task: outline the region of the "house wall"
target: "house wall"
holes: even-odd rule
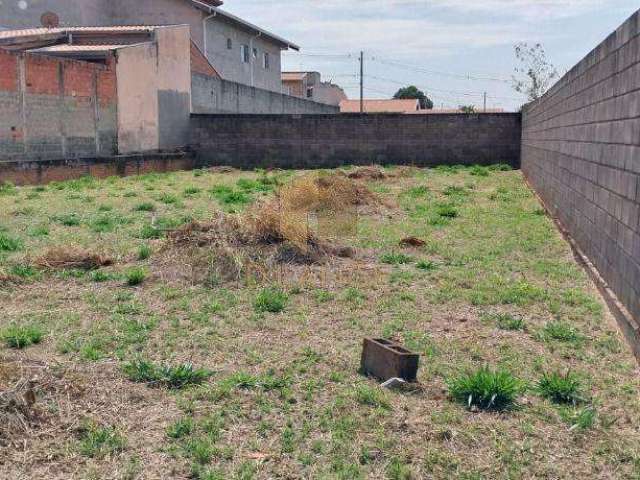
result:
[[[170,149],[186,145],[189,137],[189,119],[191,103],[190,39],[188,26],[176,26],[156,29],[154,42],[122,48],[117,51],[118,106],[119,110],[118,122],[119,152],[124,153]]]
[[[0,50],[0,161],[21,160],[29,159],[34,160],[112,155],[117,152],[116,123],[117,114],[115,70],[111,61],[107,66],[91,63],[58,59],[36,55],[12,53]]]
[[[207,32],[206,51],[202,50],[223,79],[280,93],[282,92],[281,71],[281,52],[280,47],[263,39],[227,23],[219,17],[212,17],[207,22]],[[250,46],[250,63],[242,62],[241,49],[242,44]],[[262,57],[265,52],[269,54],[270,60],[270,69],[264,69]],[[258,48],[258,57],[254,59],[251,48]],[[232,40],[232,48],[228,50],[227,45],[228,38]]]
[[[338,86],[327,82],[320,82],[314,86],[312,99],[317,102],[339,107],[341,101],[347,99],[347,97],[343,90]]]
[[[435,116],[393,114],[345,115],[192,115],[192,147],[196,152],[198,160],[207,165],[230,165],[241,168],[329,168],[350,164],[389,164],[427,166],[446,164],[481,164],[504,163],[518,166],[520,154],[520,114],[441,115]]]
[[[339,113],[339,108],[318,103],[304,99],[271,91],[251,87],[238,83],[194,73],[192,77],[192,112],[202,114],[309,114],[318,113],[335,114]]]
[[[637,328],[640,323],[640,12],[637,12],[568,73],[545,96],[523,109],[523,126],[522,169],[549,209],[560,221],[633,316],[635,324],[623,326],[636,352],[640,357],[640,339]]]
[[[20,3],[16,0],[5,0],[0,3],[0,28],[12,29],[42,26],[41,17],[45,12],[51,12],[58,15],[61,26],[90,25],[103,25],[108,24],[109,20],[107,9],[109,3],[102,0],[26,0],[26,8],[20,8]]]

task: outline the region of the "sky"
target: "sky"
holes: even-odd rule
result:
[[[365,98],[389,98],[402,86],[415,85],[427,92],[437,107],[456,108],[461,105],[474,105],[481,109],[486,91],[488,107],[516,110],[526,99],[512,89],[511,80],[516,64],[513,46],[516,42],[540,43],[544,46],[547,56],[561,74],[566,72],[638,9],[638,0],[282,0],[278,2],[267,2],[263,0],[226,0],[223,8],[302,47],[301,53],[287,52],[283,54],[283,70],[310,70],[322,72],[323,79],[342,85],[349,98],[359,98],[359,52],[364,50]]]

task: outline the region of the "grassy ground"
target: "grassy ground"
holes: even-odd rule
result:
[[[388,169],[388,178],[367,183],[388,205],[383,210],[367,209],[360,213],[356,237],[340,239],[358,249],[355,259],[334,259],[323,265],[282,267],[280,281],[267,285],[255,282],[191,284],[167,267],[164,232],[194,220],[205,220],[217,211],[239,211],[271,192],[274,174],[204,171],[97,180],[86,179],[39,187],[0,189],[0,298],[0,388],[12,389],[20,379],[30,379],[37,398],[29,423],[0,438],[0,478],[191,478],[206,479],[297,478],[482,479],[511,478],[640,478],[640,412],[638,367],[594,288],[517,171],[481,168],[441,169]],[[399,391],[385,390],[357,373],[363,336],[395,338],[422,355],[418,386]],[[458,395],[464,375],[483,367],[513,375],[515,403],[500,411],[484,411]],[[49,247],[74,244],[112,256],[115,264],[95,271],[43,270],[33,265]],[[411,235],[427,241],[424,247],[399,247],[399,241]],[[294,173],[276,173],[281,182]]]

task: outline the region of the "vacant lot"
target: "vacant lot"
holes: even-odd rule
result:
[[[591,283],[517,171],[475,167],[463,168],[370,170],[355,181],[358,197],[343,216],[309,215],[306,221],[314,241],[292,246],[270,234],[251,241],[235,239],[235,228],[267,221],[259,206],[273,199],[274,192],[306,172],[246,172],[211,170],[96,180],[87,178],[43,187],[0,187],[0,419],[0,478],[150,478],[244,479],[259,478],[491,479],[500,478],[640,478],[640,380],[638,366]],[[422,355],[418,384],[402,390],[387,391],[357,373],[363,336],[395,338]],[[485,366],[484,376],[464,379]],[[348,178],[327,171],[320,178]],[[478,402],[485,387],[490,396]]]

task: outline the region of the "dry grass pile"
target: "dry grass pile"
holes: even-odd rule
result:
[[[191,280],[198,283],[212,279],[223,280],[239,280],[247,276],[266,278],[283,263],[319,263],[331,257],[355,257],[354,248],[340,246],[320,235],[312,219],[317,215],[344,215],[355,228],[357,206],[377,204],[377,197],[364,186],[341,174],[322,175],[316,174],[297,178],[289,184],[281,187],[274,197],[257,204],[244,213],[237,215],[218,214],[209,222],[193,222],[169,234],[166,260],[168,264],[179,262],[189,267]],[[164,272],[172,268],[165,264]]]
[[[370,166],[368,167],[360,167],[348,173],[348,177],[352,179],[365,180],[373,180],[371,181],[380,180],[385,180],[388,176],[384,170],[380,167],[376,166]]]
[[[45,254],[37,259],[35,264],[41,268],[56,269],[74,269],[93,270],[105,266],[113,265],[113,260],[107,256],[86,250],[79,247],[55,247],[49,249]]]

